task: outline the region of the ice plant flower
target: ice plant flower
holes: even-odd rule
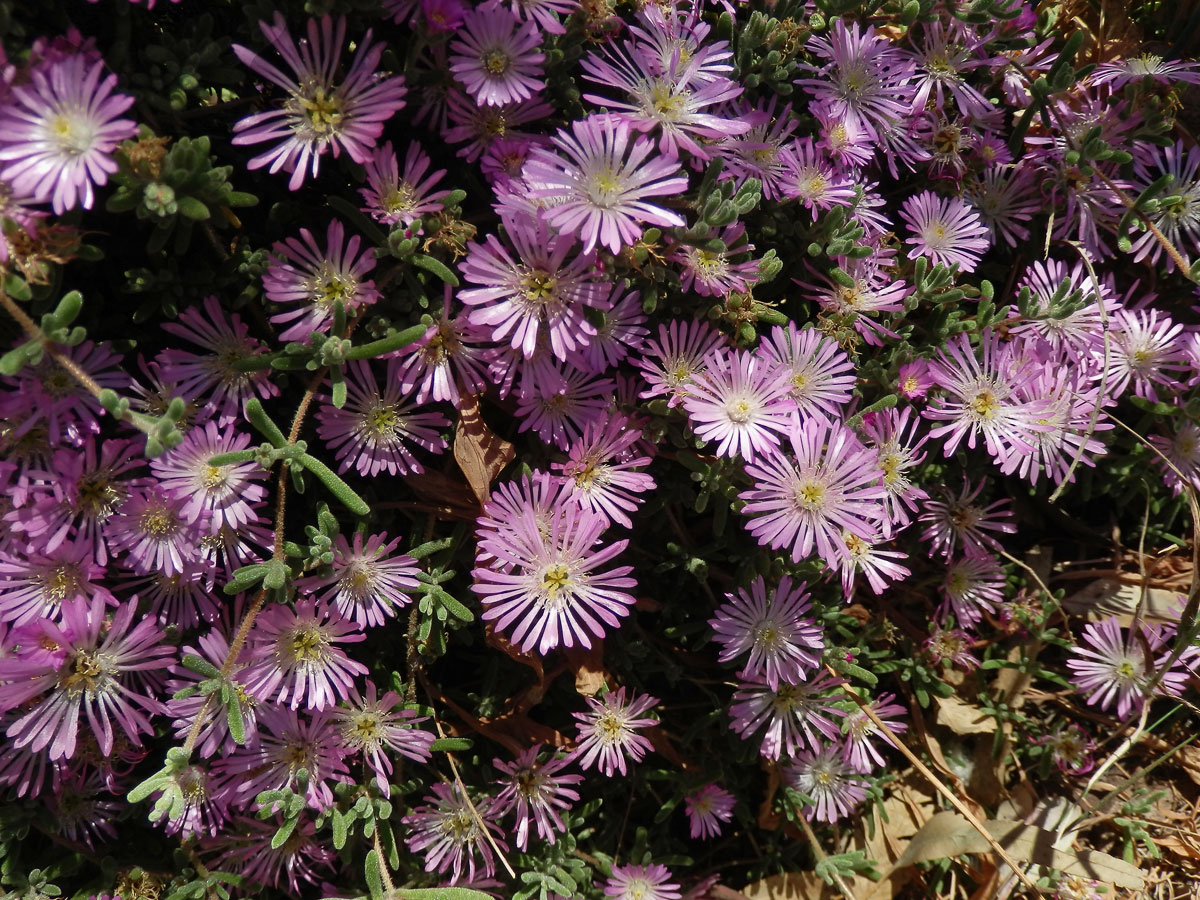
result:
[[[715,784],[707,784],[691,795],[685,797],[685,811],[690,825],[690,835],[693,839],[715,837],[719,835],[722,829],[721,822],[728,822],[732,819],[735,798],[733,794]]]
[[[476,102],[489,106],[498,106],[531,99],[546,86],[541,77],[544,54],[537,51],[542,36],[533,20],[520,24],[512,13],[497,4],[485,4],[468,12],[456,37],[449,45],[449,70]]]
[[[957,497],[946,494],[946,500],[929,500],[924,504],[918,521],[928,524],[920,539],[929,542],[930,555],[939,555],[948,560],[959,545],[967,556],[976,556],[996,552],[1002,549],[1000,542],[988,532],[1013,535],[1017,530],[1009,500],[1003,499],[987,505],[974,502],[989,482],[982,478],[974,488],[964,475],[962,491]]]
[[[707,322],[694,320],[688,321],[672,319],[669,324],[660,324],[657,339],[649,340],[638,363],[648,387],[638,396],[645,398],[667,395],[669,407],[677,406],[687,394],[696,376],[703,371],[712,352],[726,344],[724,336]]]
[[[209,463],[211,457],[244,449],[250,445],[250,435],[220,429],[216,421],[210,420],[204,426],[190,429],[182,443],[151,462],[151,468],[168,495],[184,501],[181,513],[190,522],[202,521],[203,530],[208,533],[218,531],[223,525],[235,529],[258,519],[253,507],[267,496],[265,488],[257,483],[265,478],[267,473],[253,461],[214,466]]]
[[[803,748],[818,748],[838,737],[839,730],[835,720],[843,714],[824,693],[837,684],[831,677],[821,674],[810,681],[799,685],[783,684],[773,691],[762,677],[747,677],[735,693],[730,706],[731,728],[743,738],[747,740],[765,726],[759,751],[762,756],[777,760],[782,756],[793,757]]]
[[[365,210],[377,221],[389,225],[410,226],[423,215],[436,212],[442,208],[440,201],[449,194],[450,190],[432,190],[446,173],[443,168],[427,175],[431,160],[417,141],[411,141],[406,152],[403,171],[400,170],[397,157],[390,141],[374,150],[366,164],[367,187],[359,190],[366,204]]]
[[[96,597],[89,603],[68,604],[62,608],[61,625],[44,618],[33,624],[37,639],[24,643],[15,654],[0,654],[0,711],[21,713],[8,725],[5,733],[15,747],[46,752],[51,760],[71,759],[76,753],[81,715],[102,756],[111,755],[114,745],[114,718],[125,739],[140,747],[140,736],[155,732],[148,716],[165,711],[160,702],[130,688],[131,673],[163,669],[169,666],[175,649],[159,644],[164,638],[153,619],[143,618],[134,625],[137,603],[120,604],[104,637],[100,638],[107,608],[103,597]]]
[[[815,551],[830,567],[837,567],[843,555],[842,529],[869,540],[885,513],[880,501],[886,496],[875,451],[866,449],[845,426],[813,415],[789,433],[794,461],[781,454],[747,465],[746,471],[756,485],[738,495],[747,501],[741,512],[750,519],[746,527],[760,544],[775,549],[790,547],[792,562],[798,562]]]
[[[762,342],[759,352],[787,374],[789,394],[802,417],[817,413],[833,418],[840,416],[842,406],[850,400],[856,379],[853,364],[838,344],[815,328],[797,329],[794,322],[789,322],[787,328],[775,326]]]
[[[697,375],[683,403],[698,437],[708,441],[719,441],[715,454],[752,462],[759,458],[777,454],[781,435],[787,433],[792,426],[795,406],[789,395],[791,385],[789,374],[771,365],[756,354],[736,351],[725,353],[718,350],[708,358],[703,372]]]
[[[414,559],[406,555],[391,555],[399,544],[399,537],[387,543],[386,534],[373,534],[364,541],[363,533],[356,531],[353,536],[353,546],[341,532],[335,537],[332,552],[331,575],[303,577],[296,585],[303,590],[316,592],[327,588],[316,597],[320,602],[332,602],[339,615],[352,620],[362,627],[380,626],[410,602],[409,593],[418,587],[417,575],[420,571]]]
[[[354,676],[369,673],[364,665],[349,658],[337,644],[359,642],[366,639],[360,627],[344,618],[333,609],[313,598],[297,600],[295,610],[283,605],[275,605],[262,612],[256,620],[250,650],[252,661],[241,675],[249,691],[261,701],[275,700],[296,710],[302,703],[309,709],[323,710],[354,693]]]
[[[680,885],[670,881],[671,874],[667,867],[657,864],[652,864],[647,866],[637,865],[613,866],[612,874],[607,880],[604,887],[604,896],[610,900],[677,900],[681,897]]]
[[[272,174],[281,170],[290,173],[289,190],[298,191],[309,171],[316,178],[321,155],[331,151],[336,158],[343,149],[355,163],[366,164],[387,120],[403,107],[406,90],[402,76],[380,77],[377,69],[385,48],[383,44],[373,44],[370,29],[359,42],[349,71],[339,81],[338,70],[345,39],[346,24],[344,17],[307,21],[307,37],[297,44],[289,34],[283,14],[276,12],[273,23],[259,22],[262,33],[283,58],[293,74],[286,73],[245,47],[235,44],[231,47],[243,64],[287,93],[283,107],[253,114],[234,124],[234,145],[250,145],[268,142],[280,142],[250,161],[247,167],[252,170],[267,166]]]
[[[648,694],[638,694],[632,690],[626,702],[626,688],[623,686],[614,692],[606,692],[602,698],[585,698],[590,708],[588,712],[572,714],[578,723],[578,743],[571,756],[584,771],[596,766],[609,778],[617,770],[623,775],[627,774],[627,758],[638,763],[653,744],[637,730],[658,725],[657,719],[643,715],[660,702],[658,698]]]
[[[481,859],[483,873],[490,878],[494,873],[494,861],[491,843],[482,831],[485,827],[493,833],[492,841],[504,850],[508,850],[492,809],[494,801],[477,799],[473,802],[478,813],[473,812],[459,786],[442,782],[431,785],[432,794],[425,797],[426,803],[417,807],[402,820],[411,832],[405,840],[410,852],[424,852],[426,872],[451,873],[450,884],[458,882],[465,873],[468,881],[475,881],[478,855]]]
[[[1142,624],[1140,632],[1124,634],[1116,616],[1084,626],[1081,643],[1073,648],[1066,664],[1074,672],[1072,680],[1089,704],[1106,710],[1115,704],[1117,716],[1121,719],[1137,714],[1151,695],[1179,696],[1189,679],[1188,668],[1195,667],[1198,651],[1190,647],[1168,668],[1164,667],[1170,655],[1168,642],[1172,632],[1159,626]],[[1152,689],[1152,678],[1160,671],[1162,677]]]
[[[963,272],[973,272],[982,254],[990,245],[989,232],[979,218],[978,212],[965,201],[955,198],[942,198],[930,191],[924,191],[906,199],[901,207],[900,217],[908,225],[910,232],[909,243],[913,245],[908,254],[909,260],[924,256],[934,265],[958,266]]]
[[[495,758],[492,763],[505,777],[496,782],[503,788],[494,800],[494,814],[500,817],[513,810],[517,820],[515,842],[518,849],[524,851],[528,848],[531,818],[541,838],[551,844],[556,842],[557,835],[564,832],[566,827],[560,813],[569,810],[573,802],[579,801],[579,794],[573,788],[584,780],[584,776],[576,774],[563,774],[561,770],[571,763],[570,757],[553,758],[539,765],[537,758],[542,747],[540,743],[521,752],[514,761],[507,763]]]
[[[297,308],[273,315],[270,320],[281,325],[291,323],[279,336],[282,341],[306,341],[312,332],[326,332],[336,302],[340,301],[348,314],[363,305],[374,303],[380,296],[373,281],[363,279],[376,265],[371,247],[362,247],[362,239],[354,234],[346,241],[344,225],[336,219],[330,222],[327,233],[327,248],[322,250],[311,232],[302,227],[299,239],[293,237],[273,246],[273,251],[277,258],[263,276],[263,286],[267,299],[278,303],[299,304]]]
[[[748,592],[742,587],[735,594],[726,594],[726,602],[719,606],[709,624],[714,629],[716,642],[722,645],[720,662],[729,662],[748,652],[749,657],[739,678],[762,677],[773,692],[782,684],[795,684],[806,679],[806,672],[818,668],[824,645],[821,628],[805,614],[811,607],[810,596],[803,581],[794,587],[791,577],[785,575],[769,597],[765,580],[759,575]]]
[[[552,517],[545,532],[533,511],[525,510],[509,532],[487,546],[495,557],[496,567],[481,566],[471,572],[476,582],[471,588],[481,596],[484,606],[483,618],[509,634],[510,639],[526,653],[535,650],[542,655],[559,646],[591,648],[593,637],[602,638],[607,628],[618,628],[620,618],[626,616],[636,600],[625,590],[636,586],[629,565],[603,572],[595,571],[626,549],[626,539],[604,547],[597,542],[608,523],[604,517],[569,503],[559,516]]]
[[[637,496],[655,488],[654,478],[643,472],[631,471],[651,464],[651,457],[635,455],[633,447],[642,437],[642,432],[624,416],[616,415],[606,420],[590,423],[585,430],[583,438],[571,444],[567,462],[551,464],[553,469],[560,472],[572,487],[572,496],[576,501],[613,522],[632,527],[629,514],[636,511],[641,501]]]
[[[869,774],[875,767],[885,765],[885,761],[872,741],[873,737],[880,736],[885,744],[892,745],[891,738],[881,736],[873,720],[860,707],[854,707],[842,723],[846,738],[841,749],[842,759],[856,772]],[[872,711],[893,733],[902,733],[908,730],[908,724],[894,717],[905,715],[905,707],[893,702],[896,698],[894,694],[885,692],[872,700],[869,705]]]
[[[352,698],[347,707],[336,707],[330,716],[336,724],[343,744],[349,750],[360,753],[373,773],[380,790],[386,795],[389,790],[389,780],[393,770],[391,761],[384,752],[384,748],[415,762],[427,762],[431,756],[430,748],[435,738],[431,733],[411,726],[426,720],[410,709],[394,709],[403,702],[399,695],[391,690],[378,699],[376,684],[367,680],[365,695]]]
[[[850,814],[856,806],[866,798],[867,781],[854,777],[854,771],[847,762],[843,760],[836,745],[830,744],[819,749],[802,753],[784,772],[791,787],[811,798],[802,810],[807,819],[830,823]]]
[[[133,492],[113,518],[107,529],[110,545],[115,551],[128,553],[128,565],[140,574],[163,572],[170,576],[182,574],[199,559],[201,538],[204,534],[196,522],[189,522],[184,513],[185,502],[148,487],[142,490]]]
[[[553,150],[535,146],[523,172],[531,197],[548,201],[551,205],[546,214],[549,224],[563,232],[578,235],[589,253],[600,243],[614,253],[636,242],[643,232],[638,222],[667,227],[683,227],[685,223],[679,214],[648,202],[646,198],[678,195],[687,190],[688,180],[676,158],[653,154],[653,144],[647,136],[632,140],[631,127],[609,115],[595,115],[571,122],[570,132],[560,129],[552,139]]]
[[[369,361],[355,360],[346,365],[347,402],[339,409],[331,402],[323,402],[318,413],[318,435],[336,455],[339,472],[343,473],[353,468],[361,475],[373,477],[384,471],[393,476],[424,472],[424,468],[411,450],[415,446],[432,453],[441,453],[449,446],[438,430],[451,424],[440,412],[416,412],[417,407],[404,399],[401,392],[400,361],[394,357],[387,360],[383,390],[379,386]]]
[[[103,186],[118,167],[112,155],[118,143],[136,134],[137,126],[132,120],[117,118],[132,106],[134,98],[114,92],[118,77],[114,74],[102,79],[106,63],[84,52],[59,58],[43,66],[34,66],[29,73],[30,83],[14,86],[0,109],[0,178],[18,195],[49,203],[57,216],[79,205],[88,210],[94,205],[94,186]]]
[[[968,629],[974,628],[981,620],[983,612],[995,612],[997,604],[1002,601],[1005,582],[1004,574],[997,560],[990,555],[976,554],[949,563],[941,589],[945,599],[943,609],[947,604],[953,612],[959,624]]]

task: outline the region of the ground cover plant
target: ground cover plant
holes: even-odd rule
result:
[[[194,900],[239,897],[652,900],[1196,896],[1200,751],[1194,746],[1200,504],[1200,146],[1200,11],[1159,0],[777,0],[616,3],[605,0],[0,1],[0,891],[5,896]]]

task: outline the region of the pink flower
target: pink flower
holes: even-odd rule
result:
[[[590,710],[585,713],[573,713],[574,718],[579,722],[577,747],[571,755],[585,771],[595,765],[609,778],[617,770],[623,775],[627,774],[626,757],[638,763],[653,746],[648,739],[636,732],[640,729],[657,725],[656,719],[642,715],[660,702],[658,698],[647,694],[638,695],[632,692],[627,703],[625,686],[614,692],[607,693],[600,699],[586,697]]]
[[[431,160],[417,141],[409,143],[402,174],[399,168],[397,157],[391,143],[387,142],[374,150],[366,164],[368,187],[359,191],[367,205],[364,210],[377,221],[390,225],[410,226],[423,215],[442,209],[441,200],[449,194],[449,190],[436,191],[432,190],[446,173],[443,168],[427,175]]]
[[[679,884],[670,881],[671,873],[664,865],[652,864],[647,866],[639,865],[614,866],[611,877],[607,879],[604,888],[604,895],[611,900],[678,900],[681,896]]]
[[[653,144],[644,136],[631,141],[630,126],[607,115],[595,115],[571,122],[571,132],[560,130],[551,141],[558,153],[538,147],[534,148],[523,172],[532,197],[552,201],[546,216],[549,223],[562,232],[578,235],[584,241],[584,252],[591,252],[599,242],[616,255],[622,247],[635,243],[643,233],[638,223],[681,227],[686,223],[679,214],[646,202],[649,197],[681,195],[687,188],[687,176],[681,174],[678,159],[665,155],[652,156]]]
[[[794,764],[785,770],[788,783],[796,790],[808,796],[811,802],[804,806],[805,818],[831,823],[850,814],[866,797],[867,782],[855,777],[852,769],[841,757],[837,746],[833,744],[799,754]]]
[[[1200,654],[1200,650],[1191,646],[1168,668],[1164,667],[1171,653],[1167,643],[1174,634],[1170,629],[1143,623],[1138,633],[1123,635],[1117,617],[1110,617],[1098,622],[1085,625],[1080,645],[1073,648],[1066,664],[1073,673],[1072,680],[1080,692],[1086,694],[1086,702],[1105,711],[1116,703],[1116,714],[1121,720],[1138,713],[1152,695],[1176,697],[1181,694]],[[1157,672],[1162,676],[1152,689],[1151,682]]]
[[[980,222],[978,212],[964,200],[941,198],[928,190],[907,198],[901,206],[900,216],[910,228],[909,242],[913,245],[907,258],[927,257],[933,265],[958,266],[963,272],[973,272],[982,254],[990,245],[988,229]]]
[[[760,576],[752,583],[750,592],[740,588],[735,594],[728,594],[709,624],[717,635],[715,639],[723,648],[718,661],[728,662],[748,652],[749,658],[739,676],[744,679],[762,677],[773,691],[778,689],[780,683],[795,684],[807,678],[807,671],[818,668],[824,645],[821,628],[805,614],[811,609],[810,596],[803,581],[793,589],[791,576],[784,576],[768,598],[765,580]]]
[[[715,784],[707,784],[691,795],[685,798],[685,811],[690,825],[690,835],[693,839],[715,837],[719,835],[722,829],[721,823],[732,821],[735,798],[733,794]]]
[[[708,359],[704,372],[696,376],[684,404],[697,436],[708,441],[720,441],[715,454],[751,461],[777,453],[781,434],[792,428],[795,405],[789,396],[790,382],[787,372],[752,353],[734,351],[727,354],[717,350]]]
[[[112,93],[118,78],[113,74],[101,81],[106,63],[85,53],[57,58],[48,64],[31,68],[29,83],[13,87],[0,115],[0,177],[11,185],[14,193],[50,203],[58,216],[79,205],[88,210],[94,205],[94,186],[103,185],[118,168],[113,153],[119,141],[132,137],[138,128],[132,120],[116,118],[132,106],[133,97]]]
[[[818,748],[838,737],[839,731],[834,719],[843,714],[824,693],[838,683],[823,672],[810,681],[799,685],[781,684],[775,689],[771,689],[764,678],[755,676],[746,678],[735,693],[729,710],[732,729],[747,741],[765,726],[760,746],[760,755],[777,761],[781,756],[794,757],[803,747]]]
[[[392,555],[399,543],[399,537],[386,543],[386,534],[374,534],[367,537],[364,547],[364,534],[355,531],[352,546],[344,534],[337,534],[332,549],[331,575],[302,578],[296,585],[300,590],[317,592],[322,588],[328,588],[316,598],[322,602],[332,602],[340,616],[351,619],[364,628],[382,625],[400,609],[410,603],[409,593],[418,587],[416,560],[406,555]]]
[[[457,37],[450,43],[449,69],[471,97],[481,104],[495,106],[531,99],[546,87],[541,77],[544,55],[537,50],[541,42],[541,35],[533,21],[521,25],[513,15],[498,5],[483,5],[467,13]]]
[[[554,844],[558,835],[564,832],[566,827],[560,813],[570,810],[572,802],[579,800],[579,794],[572,788],[584,781],[584,776],[576,774],[562,774],[561,770],[572,761],[568,757],[553,758],[539,765],[536,760],[543,745],[537,744],[519,754],[513,762],[506,763],[498,759],[493,760],[493,765],[506,776],[496,783],[503,788],[495,799],[494,813],[499,817],[515,810],[517,822],[515,844],[522,852],[528,848],[530,818],[534,821],[538,835],[549,843]]]
[[[492,840],[502,849],[508,849],[494,820],[493,800],[476,799],[474,803],[477,813],[472,811],[459,786],[442,782],[431,785],[432,794],[425,797],[426,804],[417,807],[401,821],[412,831],[405,840],[410,852],[425,852],[425,872],[451,873],[450,884],[458,882],[466,871],[467,881],[474,881],[476,876],[476,856],[482,857],[482,871],[489,877],[495,873],[492,846],[483,829],[493,832]]]
[[[309,169],[316,178],[320,157],[331,150],[335,158],[344,149],[353,161],[365,165],[386,121],[403,107],[406,90],[402,76],[379,77],[377,70],[385,46],[373,43],[370,29],[359,42],[350,69],[340,81],[337,76],[345,35],[345,17],[308,20],[307,37],[297,46],[287,30],[284,16],[277,11],[272,24],[258,23],[264,35],[295,74],[290,76],[248,49],[235,43],[232,48],[239,59],[256,73],[282,88],[288,95],[282,107],[247,116],[234,125],[234,145],[248,145],[273,141],[281,142],[251,160],[247,167],[252,170],[269,165],[272,174],[282,170],[290,173],[289,190],[298,191]]]

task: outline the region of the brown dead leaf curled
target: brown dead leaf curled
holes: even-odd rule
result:
[[[982,823],[987,831],[1014,859],[1053,868],[1124,888],[1141,889],[1144,881],[1141,871],[1136,867],[1108,854],[1097,851],[1075,851],[1055,848],[1056,834],[1033,825],[1003,820],[989,819]],[[897,863],[898,868],[932,860],[969,854],[981,854],[991,852],[990,842],[961,815],[953,811],[943,811],[932,817],[914,837]]]
[[[482,418],[477,397],[473,395],[463,395],[459,409],[459,417],[455,430],[453,453],[479,503],[485,503],[490,493],[490,485],[504,468],[515,457],[515,447],[492,432]]]
[[[749,900],[825,900],[833,897],[839,892],[828,884],[813,871],[804,871],[771,876],[743,887],[740,893]]]
[[[604,667],[603,660],[604,641],[599,639],[594,641],[592,648],[570,647],[563,651],[569,670],[573,672],[575,679],[575,688],[580,695],[593,698],[606,684],[611,677]]]
[[[993,733],[997,730],[995,718],[986,714],[979,708],[952,695],[948,697],[934,697],[937,706],[936,723],[947,727],[957,735]]]

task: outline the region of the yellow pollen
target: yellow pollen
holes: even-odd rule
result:
[[[511,57],[501,49],[497,48],[492,50],[481,57],[481,61],[484,69],[489,75],[496,77],[500,77],[506,74],[511,67]]]
[[[328,136],[337,131],[344,117],[341,98],[335,92],[327,94],[325,86],[321,85],[309,86],[310,95],[297,98],[300,108],[312,130],[321,136]]]
[[[560,563],[555,563],[547,568],[542,577],[542,587],[551,598],[555,598],[568,584],[570,580],[570,574],[568,568]]]

